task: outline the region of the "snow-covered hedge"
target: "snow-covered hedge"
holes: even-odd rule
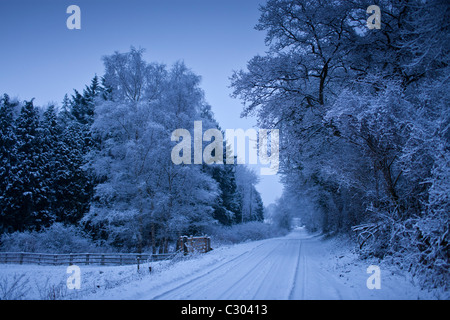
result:
[[[100,247],[94,242],[81,230],[74,226],[65,226],[60,223],[56,223],[51,226],[39,232],[34,231],[16,232],[9,234],[3,234],[0,239],[0,251],[7,252],[28,252],[51,253],[74,253],[108,251],[104,246]]]
[[[213,243],[227,244],[232,243],[232,244],[250,241],[262,240],[264,239],[281,236],[286,234],[288,230],[277,228],[276,226],[262,222],[252,221],[254,222],[250,222],[242,224],[238,224],[230,227],[217,225],[208,227],[206,231],[212,237]]]

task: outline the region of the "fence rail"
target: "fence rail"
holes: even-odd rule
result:
[[[94,253],[55,254],[31,253],[21,252],[0,252],[0,263],[7,264],[27,264],[50,265],[70,265],[74,264],[79,265],[103,265],[107,266],[116,265],[126,265],[139,264],[148,261],[159,261],[171,259],[176,255],[176,253],[166,254],[159,254],[155,255],[151,254],[136,254]]]
[[[141,263],[173,259],[178,253],[182,252],[186,255],[193,253],[205,253],[211,251],[211,239],[208,237],[192,237],[183,236],[178,239],[177,244],[177,249],[176,253],[162,254],[112,253],[83,253],[61,254],[36,253],[20,252],[0,252],[0,264],[27,264],[50,265],[100,265],[104,266],[123,265],[141,264]]]

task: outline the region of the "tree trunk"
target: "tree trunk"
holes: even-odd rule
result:
[[[152,254],[156,254],[156,247],[155,230],[155,224],[153,221],[151,224],[151,240]]]

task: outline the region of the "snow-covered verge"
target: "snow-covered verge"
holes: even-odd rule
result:
[[[356,247],[345,237],[336,237],[322,241],[324,247],[328,253],[326,259],[321,260],[321,266],[325,269],[336,274],[342,282],[352,288],[355,288],[360,294],[363,293],[360,299],[387,299],[391,300],[398,299],[404,299],[419,300],[423,299],[430,300],[450,300],[450,293],[438,288],[434,289],[421,289],[417,277],[408,272],[388,262],[375,258],[361,259],[357,252]],[[366,283],[372,273],[367,270],[369,266],[378,266],[381,272],[380,274],[381,290],[367,290]]]
[[[67,286],[67,281],[73,272],[67,273],[67,266],[49,266],[27,265],[19,265],[10,264],[6,265],[0,265],[0,299],[15,300],[54,300],[79,299],[88,294],[92,294],[102,290],[109,289],[124,283],[138,280],[145,275],[143,271],[138,272],[136,266],[118,266],[112,267],[90,266],[80,266],[81,270],[81,286],[80,290],[69,290]]]
[[[290,235],[281,238],[269,239],[219,247],[206,254],[166,261],[151,263],[152,273],[148,270],[149,265],[141,265],[139,272],[136,266],[103,267],[99,266],[81,266],[81,290],[68,290],[66,283],[69,276],[66,266],[0,265],[0,299],[93,299],[109,300],[122,299],[131,300],[155,298],[173,295],[177,297],[180,286],[184,286],[182,292],[190,291],[195,295],[195,288],[215,291],[214,287],[221,277],[224,283],[235,282],[233,289],[239,295],[257,280],[262,277],[261,282],[276,283],[276,277],[269,271],[283,267],[277,265],[278,258],[289,264],[289,256],[298,249],[291,250],[288,255],[272,257],[271,253],[275,248],[292,247],[296,241],[302,241],[300,260],[306,258],[304,267],[308,269],[309,283],[305,290],[322,285],[314,282],[318,279],[333,284],[333,288],[340,290],[342,299],[439,299],[449,299],[448,293],[437,290],[431,291],[422,290],[407,273],[377,261],[360,260],[350,245],[340,239],[323,240],[317,235],[303,240]],[[365,284],[369,276],[367,269],[370,264],[378,265],[381,270],[381,290],[369,290]],[[289,279],[288,271],[293,271],[295,263],[277,274]],[[240,273],[247,275],[247,265],[253,265],[250,269],[254,274],[254,278],[240,278]],[[222,278],[230,274],[230,281]],[[320,268],[320,272],[315,272],[316,267]],[[292,257],[292,261],[297,261],[297,257]]]
[[[81,289],[69,290],[67,286],[67,280],[73,272],[67,273],[67,266],[44,266],[32,265],[0,264],[0,300],[51,300],[84,299],[121,299],[131,295],[133,299],[139,299],[139,288],[145,287],[142,283],[149,283],[154,287],[162,286],[166,283],[180,280],[206,267],[225,260],[249,250],[260,243],[256,241],[243,244],[220,247],[205,255],[195,255],[188,257],[178,257],[171,261],[161,261],[143,264],[138,270],[136,265],[124,266],[79,266],[81,270]],[[149,268],[151,265],[151,273]]]

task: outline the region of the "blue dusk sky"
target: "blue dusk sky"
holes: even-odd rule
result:
[[[235,70],[243,69],[251,58],[258,54],[263,55],[267,49],[264,42],[265,34],[254,29],[260,15],[259,8],[265,1],[261,0],[61,0],[0,0],[0,37],[1,41],[0,58],[0,94],[6,93],[21,100],[35,99],[35,104],[44,106],[51,102],[60,105],[65,93],[72,94],[74,89],[81,91],[97,73],[100,77],[105,73],[101,57],[116,52],[127,52],[131,46],[145,49],[144,59],[148,62],[154,61],[170,65],[181,59],[194,72],[202,77],[202,85],[207,102],[211,104],[216,118],[223,129],[252,128],[256,123],[255,119],[241,119],[242,102],[230,97],[229,78]],[[281,195],[282,189],[277,176],[262,176],[258,187],[266,206]],[[69,5],[78,5],[81,10],[81,30],[69,30],[65,24],[69,15],[66,11]]]

